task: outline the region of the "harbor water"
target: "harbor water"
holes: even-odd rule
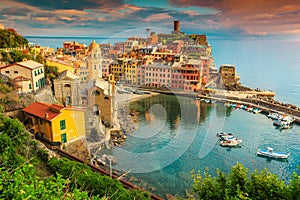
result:
[[[130,108],[140,112],[139,124],[139,128],[128,136],[126,143],[121,149],[121,154],[119,148],[112,149],[110,153],[114,154],[120,162],[114,167],[120,170],[134,172],[129,175],[137,178],[135,183],[148,189],[146,185],[151,185],[155,187],[155,193],[163,196],[167,193],[184,196],[187,189],[191,189],[192,183],[191,172],[192,170],[204,172],[207,167],[213,176],[217,168],[226,173],[230,172],[231,167],[238,162],[241,163],[252,172],[256,169],[261,170],[267,167],[272,173],[276,173],[279,177],[287,182],[292,173],[296,171],[300,160],[300,127],[294,124],[291,129],[281,130],[276,127],[272,124],[272,120],[268,119],[265,114],[253,114],[241,109],[229,108],[222,103],[210,104],[186,97],[180,97],[169,95],[159,95],[150,98],[137,101],[130,104]],[[236,148],[221,147],[216,136],[216,132],[225,132],[233,132],[237,138],[242,140],[240,147]],[[257,149],[265,149],[271,146],[275,151],[279,151],[291,154],[289,158],[285,161],[270,159],[256,156]]]

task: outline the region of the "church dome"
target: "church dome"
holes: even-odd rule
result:
[[[88,50],[89,52],[97,50],[99,48],[100,50],[100,47],[98,43],[94,40],[93,41],[89,46]]]

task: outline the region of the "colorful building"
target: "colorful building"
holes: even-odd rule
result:
[[[87,97],[88,102],[88,107],[94,116],[98,116],[99,117],[99,121],[102,121],[105,126],[108,127],[112,128],[114,126],[117,115],[116,108],[115,96],[115,92],[114,85],[106,81],[100,79],[96,79],[88,82],[87,89],[88,96]]]
[[[89,46],[88,50],[88,54],[86,62],[86,67],[88,71],[88,75],[87,80],[97,79],[98,78],[102,78],[102,57],[100,45],[94,40]]]
[[[236,70],[234,65],[230,64],[224,64],[220,66],[219,73],[219,87],[229,87],[237,85],[241,84],[240,83],[240,77],[236,74]]]
[[[66,70],[60,74],[54,81],[54,92],[56,100],[63,104],[68,105],[78,106],[81,104],[80,97],[80,78],[71,72],[67,70]]]
[[[113,75],[116,81],[121,81],[130,84],[136,84],[137,80],[136,75],[136,70],[138,63],[138,61],[134,59],[120,58],[117,59],[117,60],[109,65],[109,73]]]
[[[61,105],[43,103],[39,102],[36,102],[23,109],[25,117],[24,124],[36,137],[43,141],[47,144],[53,146],[59,146],[62,144],[77,140],[86,136],[85,123],[84,111],[81,109],[73,107],[65,107]]]
[[[44,69],[43,64],[30,60],[26,61],[14,63],[6,66],[1,67],[0,70],[1,74],[2,74],[10,78],[14,84],[14,86],[18,93],[26,93],[35,92],[40,89],[46,85],[46,81],[44,73]]]

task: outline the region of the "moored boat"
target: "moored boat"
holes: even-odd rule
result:
[[[219,137],[226,136],[231,135],[229,136],[234,136],[234,134],[233,133],[223,132],[219,132],[221,133],[217,133],[216,136]]]
[[[267,117],[272,119],[273,120],[281,120],[282,116],[278,113],[269,113],[267,116]]]
[[[267,149],[259,149],[256,154],[260,156],[262,156],[274,158],[284,159],[288,158],[290,154],[288,153],[289,154],[285,154],[281,152],[275,152],[274,153],[273,148],[268,147]]]
[[[234,139],[232,140],[224,140],[220,141],[220,146],[225,147],[235,147],[239,145],[242,141],[243,140]]]
[[[257,108],[253,108],[252,112],[255,114],[257,114],[261,112],[262,110]]]
[[[291,128],[290,127],[290,123],[289,123],[285,121],[280,120],[276,119],[278,120],[273,120],[273,125],[278,126],[283,129]]]

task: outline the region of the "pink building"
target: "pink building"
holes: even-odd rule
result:
[[[103,59],[102,68],[102,78],[106,80],[108,79],[109,75],[109,66],[113,61],[113,59],[109,59],[105,58],[107,59]]]
[[[209,73],[210,75],[210,58],[208,57],[202,56],[200,57],[201,63],[201,69],[202,79],[201,84],[204,85],[208,83],[210,78]]]
[[[144,70],[141,70],[141,73],[144,73],[144,84],[148,86],[159,87],[171,87],[171,74],[172,68],[171,70],[171,65],[165,64],[161,62],[155,62],[152,64],[146,65],[144,66]]]

